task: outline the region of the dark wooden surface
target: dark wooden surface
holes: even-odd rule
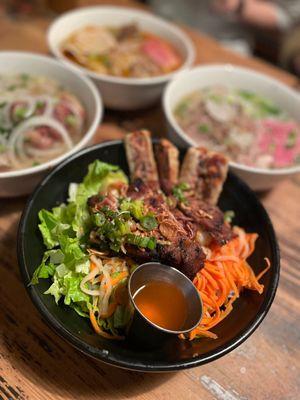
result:
[[[16,235],[19,220],[26,198],[0,201],[0,399],[22,400],[27,399],[45,400],[62,399],[139,399],[143,400],[194,399],[242,400],[246,399],[263,400],[300,400],[300,346],[300,301],[299,297],[300,279],[299,265],[300,213],[300,177],[280,184],[272,191],[261,197],[273,221],[279,240],[282,258],[282,269],[280,283],[276,298],[270,312],[261,326],[244,344],[228,355],[208,365],[177,373],[167,374],[145,374],[123,371],[94,361],[79,353],[62,340],[46,326],[30,301],[21,280],[16,259]],[[0,22],[0,49],[17,49],[47,52],[44,32],[49,22],[48,18],[37,17],[31,20],[12,21],[3,16]],[[103,124],[99,129],[96,141],[122,137],[125,131],[145,126],[159,136],[164,136],[164,126],[160,106],[137,113],[107,112]],[[198,33],[189,31],[198,51],[197,63],[224,62],[247,66],[267,73],[294,87],[297,82],[294,77],[255,59],[242,58],[221,48],[216,42]]]

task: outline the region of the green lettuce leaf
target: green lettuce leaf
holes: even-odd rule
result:
[[[45,294],[52,295],[57,303],[63,298],[64,303],[72,308],[81,316],[88,316],[89,310],[92,306],[92,300],[90,296],[82,292],[80,288],[80,283],[84,277],[89,273],[89,257],[85,249],[87,238],[93,223],[93,218],[90,214],[87,205],[87,199],[91,196],[105,190],[110,184],[117,182],[122,182],[127,183],[127,178],[123,172],[117,167],[96,160],[96,161],[89,166],[87,174],[82,183],[78,184],[71,184],[69,190],[69,197],[66,203],[54,208],[50,211],[46,210],[40,210],[39,215],[40,222],[39,226],[43,239],[45,245],[48,250],[45,252],[41,263],[34,273],[30,284],[37,284],[40,279],[45,279],[49,278],[53,281]],[[118,311],[118,318],[117,323],[121,326],[124,322],[124,312]]]
[[[64,256],[60,249],[56,249],[58,250],[50,250],[45,252],[41,263],[34,273],[31,282],[31,284],[37,284],[40,278],[45,279],[53,276],[55,272],[56,268],[56,265],[60,264],[62,261]]]

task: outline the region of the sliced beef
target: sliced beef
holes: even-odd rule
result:
[[[116,36],[118,41],[122,41],[138,37],[139,35],[139,30],[136,24],[128,24],[121,27],[121,28],[117,30],[117,34]]]
[[[114,211],[116,211],[118,207],[118,199],[110,192],[104,196],[100,194],[95,195],[88,198],[87,204],[93,214],[94,213],[99,212],[102,208],[106,206],[110,209]]]
[[[233,234],[230,226],[224,223],[224,217],[222,211],[216,206],[210,205],[196,198],[189,198],[187,204],[180,204],[179,206],[182,211],[186,216],[191,218],[196,225],[202,231],[208,233],[212,240],[219,244],[224,244],[232,238]]]

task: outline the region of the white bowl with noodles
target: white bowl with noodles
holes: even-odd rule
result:
[[[12,75],[27,74],[31,76],[43,76],[55,80],[64,88],[76,96],[83,106],[86,112],[86,118],[85,127],[83,131],[82,138],[69,150],[57,157],[39,165],[27,168],[11,170],[0,172],[0,197],[14,197],[29,194],[40,180],[49,170],[74,153],[91,143],[91,141],[102,118],[103,112],[103,107],[101,97],[98,91],[92,82],[87,78],[68,68],[57,61],[48,57],[26,52],[0,52],[0,75]]]
[[[169,137],[173,141],[181,148],[198,145],[179,125],[174,115],[174,110],[180,101],[188,95],[196,91],[210,86],[219,85],[237,89],[247,90],[272,100],[277,107],[286,112],[288,116],[300,123],[300,118],[299,114],[300,106],[300,97],[297,92],[277,80],[266,75],[246,68],[229,65],[209,65],[205,66],[201,66],[180,74],[166,87],[163,97],[163,108],[165,116],[167,120]],[[253,190],[260,191],[269,190],[282,180],[293,177],[300,172],[300,165],[293,165],[289,167],[279,168],[262,168],[250,166],[232,161],[229,162],[230,168],[250,186]]]
[[[113,109],[124,110],[130,110],[141,109],[151,105],[160,99],[163,89],[167,82],[179,72],[192,66],[195,56],[195,52],[194,47],[191,41],[183,31],[172,24],[158,17],[146,12],[134,9],[122,7],[97,6],[77,9],[66,13],[55,20],[50,27],[48,33],[48,44],[51,51],[56,57],[67,65],[85,74],[91,78],[97,86],[102,95],[105,106]],[[135,23],[144,30],[154,34],[166,40],[175,48],[182,58],[182,65],[171,73],[157,76],[142,78],[120,77],[96,73],[70,60],[63,55],[61,49],[62,42],[71,34],[80,28],[87,26],[101,26],[116,27],[131,23]]]

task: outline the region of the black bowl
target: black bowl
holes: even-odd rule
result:
[[[88,320],[82,318],[69,308],[63,305],[57,306],[52,296],[42,295],[49,285],[46,280],[35,286],[28,286],[35,268],[39,265],[45,249],[38,228],[38,211],[43,208],[49,209],[66,200],[69,182],[80,182],[86,173],[88,165],[96,159],[118,165],[127,173],[128,169],[123,144],[119,141],[101,144],[85,149],[66,160],[52,171],[41,183],[30,198],[21,218],[18,236],[18,256],[20,268],[24,283],[33,302],[51,328],[67,341],[81,351],[97,359],[113,365],[133,370],[146,371],[170,371],[193,367],[215,360],[234,349],[253,333],[266,315],[274,298],[279,279],[280,261],[279,250],[275,234],[269,217],[253,192],[237,177],[230,173],[224,186],[219,205],[224,210],[234,210],[236,216],[234,222],[250,232],[257,232],[259,236],[255,252],[251,257],[250,263],[257,274],[264,267],[264,256],[270,259],[272,267],[262,279],[265,289],[263,294],[245,290],[234,304],[234,308],[230,315],[214,329],[219,339],[202,339],[191,342],[173,338],[159,348],[150,351],[142,350],[131,343],[111,341],[101,338],[94,333]]]

